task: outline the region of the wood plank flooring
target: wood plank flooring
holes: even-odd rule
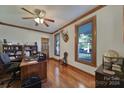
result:
[[[60,63],[54,60],[49,60],[47,67],[48,67],[48,71],[47,76],[48,80],[47,83],[43,84],[43,87],[52,87],[57,88],[55,87],[60,88],[64,88],[62,87],[67,88],[74,88],[87,87],[91,87],[89,88],[95,87],[95,77],[93,77],[93,76],[86,73],[84,73],[81,71],[77,69],[78,70],[73,69],[69,66],[66,66],[59,64]]]
[[[86,87],[91,88],[95,87],[95,77],[86,73],[83,72],[77,69],[73,69],[72,67],[68,66],[61,65],[58,61],[53,60],[49,60],[49,62],[47,64],[47,82],[42,84],[42,87],[45,88],[82,88]],[[17,81],[15,82],[10,86],[13,87],[20,87],[20,81]],[[0,87],[5,87],[5,84],[4,86],[0,85]]]

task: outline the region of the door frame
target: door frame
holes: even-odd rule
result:
[[[42,51],[42,39],[47,39],[48,41],[48,52],[47,56],[49,59],[49,51],[50,53],[49,48],[49,38],[45,37],[41,37],[41,53]]]

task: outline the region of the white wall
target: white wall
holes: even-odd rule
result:
[[[33,31],[29,30],[20,29],[18,28],[12,27],[1,25],[0,26],[0,38],[1,40],[6,39],[7,39],[8,42],[18,43],[23,44],[24,42],[24,44],[28,42],[31,43],[37,42],[38,44],[38,49],[40,52],[41,48],[41,37],[43,37],[50,38],[50,34],[47,34]],[[49,50],[51,51],[51,47]]]
[[[68,31],[69,36],[69,40],[66,44],[63,40],[61,34],[60,40],[61,44],[60,46],[61,50],[60,57],[61,59],[63,56],[63,54],[66,50],[69,54],[68,59],[68,64],[72,65],[82,70],[92,74],[94,75],[95,73],[96,68],[83,64],[77,62],[76,63],[74,59],[75,57],[74,50],[75,52],[74,45],[74,40],[75,24],[77,24],[83,21],[84,20],[89,18],[95,15],[96,15],[97,25],[97,52],[97,59],[96,57],[97,63],[97,67],[102,64],[102,56],[106,50],[107,51],[109,49],[113,49],[119,52],[120,54],[120,55],[124,56],[124,44],[122,35],[123,33],[123,7],[121,6],[107,6],[97,11],[92,14],[91,14],[80,20],[79,20],[63,29],[64,31]],[[52,56],[58,59],[60,58],[54,55],[54,51],[52,51]]]
[[[49,57],[53,57],[54,47],[53,35],[51,34],[52,35],[48,35],[50,36],[49,39]]]

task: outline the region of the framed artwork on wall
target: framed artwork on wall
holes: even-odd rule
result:
[[[75,27],[75,61],[78,62],[92,66],[96,67],[96,16],[93,17],[88,19],[84,21],[79,24],[78,23]]]
[[[61,31],[62,37],[65,43],[67,43],[69,39],[68,31],[65,32],[64,30]]]

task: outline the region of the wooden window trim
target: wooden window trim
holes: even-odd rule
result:
[[[56,35],[59,35],[59,43],[60,41],[60,33],[56,33],[55,35],[54,33],[54,54],[55,56],[60,56],[60,52],[59,55],[56,54],[56,49],[55,51],[56,45]],[[60,46],[60,44],[58,45]],[[61,47],[59,47],[59,48],[60,48]]]
[[[83,64],[89,65],[95,67],[96,67],[96,16],[94,16],[84,21],[79,24],[75,25],[75,61],[78,62],[82,63]],[[85,61],[78,60],[78,54],[77,56],[78,48],[78,27],[84,24],[88,23],[91,22],[93,23],[92,33],[93,37],[91,38],[93,38],[92,43],[92,47],[93,51],[92,55],[93,59],[91,63],[89,63]]]

